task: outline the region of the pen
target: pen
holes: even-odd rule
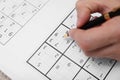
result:
[[[84,26],[79,28],[85,30],[86,30],[94,27],[101,24],[110,19],[116,16],[119,16],[120,14],[120,8],[115,8],[114,10],[108,13],[106,13],[99,17],[93,20],[89,21],[84,25],[82,25]],[[65,38],[69,36],[69,33],[67,31],[66,34],[64,36]]]

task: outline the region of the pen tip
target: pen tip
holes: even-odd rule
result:
[[[69,35],[68,30],[64,35],[63,37],[65,38],[69,37]]]

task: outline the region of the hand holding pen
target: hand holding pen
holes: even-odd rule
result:
[[[120,16],[120,7],[114,9],[110,12],[106,13],[99,17],[95,19],[89,21],[85,23],[82,27],[81,27],[77,29],[81,29],[86,30],[94,27],[100,25],[106,21],[114,17],[119,16]],[[69,37],[69,33],[67,31],[66,34],[64,36],[65,38]]]
[[[115,1],[115,0],[106,1],[102,0],[98,1],[99,0],[79,0],[77,3],[76,7],[77,11],[78,18],[77,25],[78,28],[77,29],[73,29],[69,31],[69,36],[75,40],[80,47],[84,52],[87,55],[91,57],[101,57],[110,58],[118,60],[120,60],[120,29],[120,16],[118,15],[119,13],[119,9],[113,11],[114,8],[118,8],[119,5],[120,7],[120,0]],[[100,25],[97,23],[92,21],[91,23],[89,22],[90,14],[95,12],[99,12],[103,14],[102,19],[97,18],[102,21],[104,21],[100,23]],[[115,13],[116,13],[118,14],[115,15]],[[93,26],[88,26],[91,25]],[[98,22],[100,22],[99,20]],[[114,16],[113,14],[114,13]],[[97,24],[99,25],[96,25]],[[88,29],[89,28],[91,29]],[[85,30],[86,29],[88,30]]]

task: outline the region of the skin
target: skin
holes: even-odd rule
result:
[[[110,1],[104,0],[78,0],[76,4],[77,16],[77,28],[70,30],[69,33],[70,37],[74,39],[78,45],[84,52],[87,56],[101,58],[109,58],[113,59],[118,60],[120,61],[120,16],[117,16],[96,27],[86,30],[77,29],[83,26],[89,19],[90,18],[90,14],[96,12],[100,12],[102,14],[106,13],[113,10],[114,8],[119,7],[120,7],[120,0],[108,0]]]

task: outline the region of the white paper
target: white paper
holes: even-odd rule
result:
[[[107,59],[99,59],[86,57],[84,53],[77,45],[73,40],[68,38],[64,38],[63,36],[69,29],[77,27],[76,26],[77,14],[75,10],[75,5],[76,1],[74,0],[68,0],[70,1],[64,0],[1,0],[0,3],[0,57],[0,69],[9,77],[13,80],[99,80],[115,80],[120,80],[115,76],[119,76],[120,72],[115,69],[120,70],[120,68],[115,66],[120,66],[119,65],[115,65],[116,61],[115,60]],[[114,76],[109,76],[109,75],[113,75]]]

